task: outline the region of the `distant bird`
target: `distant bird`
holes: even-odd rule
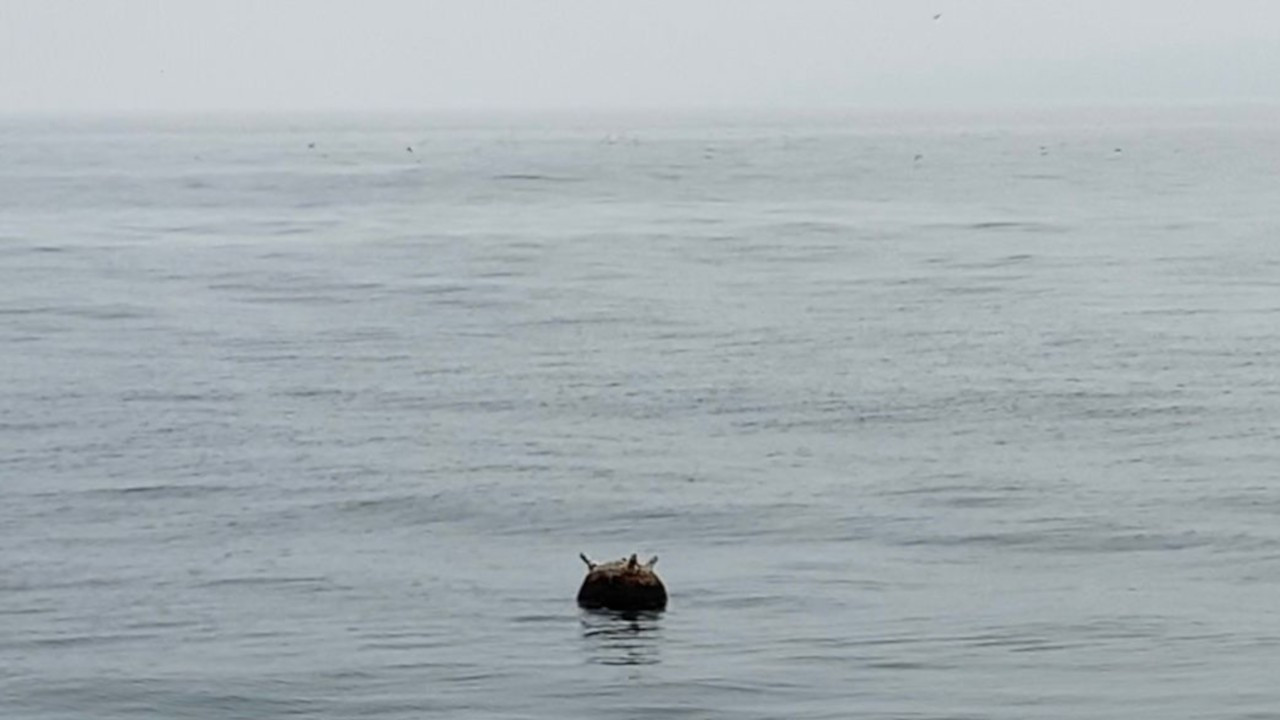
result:
[[[406,146],[406,152],[412,153],[414,152],[412,146]]]
[[[938,13],[933,15],[933,20],[937,21],[941,18],[942,14]]]
[[[915,154],[914,159],[915,163],[920,161],[924,158],[924,154]]]
[[[315,149],[316,145],[316,143],[315,142],[311,142],[307,144],[308,149]]]

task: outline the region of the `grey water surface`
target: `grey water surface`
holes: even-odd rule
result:
[[[37,720],[84,718],[1280,718],[1280,247],[1280,113],[1212,110],[1051,115],[743,118],[461,118],[91,121],[8,119],[0,135],[0,717]],[[655,553],[672,599],[666,613],[628,617],[579,611],[580,550],[600,559]]]

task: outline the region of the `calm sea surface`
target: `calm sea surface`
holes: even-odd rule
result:
[[[149,718],[1277,718],[1280,702],[1280,112],[1207,111],[984,117],[461,119],[87,122],[7,120],[0,136],[0,716],[17,720]],[[627,618],[579,611],[580,550],[600,559],[654,552],[672,597],[665,614]]]

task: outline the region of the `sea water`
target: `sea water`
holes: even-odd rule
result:
[[[0,124],[0,712],[13,719],[98,718],[1261,718],[1280,713],[1280,364],[1280,114],[1271,109],[1206,109],[975,115],[890,115],[125,119],[12,118]],[[666,613],[623,617],[578,610],[579,551],[601,560],[655,553],[672,599]]]

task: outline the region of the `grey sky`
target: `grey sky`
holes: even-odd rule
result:
[[[1271,0],[788,0],[509,0],[362,0],[356,3],[327,0],[0,0],[0,112],[411,110],[490,108],[812,108],[1011,105],[1050,103],[1280,101],[1280,4]]]

